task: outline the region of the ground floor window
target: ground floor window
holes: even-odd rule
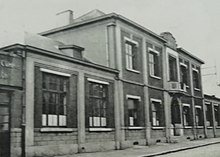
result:
[[[183,115],[183,126],[190,126],[191,122],[190,124],[190,104],[183,104],[183,109],[182,107]]]
[[[161,126],[163,126],[162,121],[163,116],[161,115],[163,115],[162,110],[163,112],[162,107],[162,101],[160,100],[155,99],[151,99],[151,106],[152,122],[152,126],[158,126],[156,127]]]
[[[128,111],[128,120],[129,126],[138,126],[138,107],[139,101],[137,99],[133,99],[129,98],[127,99]]]
[[[195,116],[196,126],[203,126],[202,115],[202,110],[201,106],[197,106],[196,104],[195,109]]]
[[[214,104],[214,108],[215,120],[216,126],[220,126],[220,114],[219,111],[220,113],[219,106],[218,104]]]
[[[209,126],[213,126],[212,119],[212,107],[211,103],[209,104],[210,103],[206,103],[205,106],[206,120],[206,125]]]

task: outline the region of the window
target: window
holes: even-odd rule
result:
[[[129,124],[127,125],[132,126],[138,126],[138,108],[139,100],[137,99],[133,99],[129,98],[127,99],[128,111],[128,122]]]
[[[107,127],[107,119],[108,99],[108,83],[105,84],[94,82],[89,81],[89,118],[89,127]]]
[[[184,90],[185,90],[185,89],[188,84],[188,66],[186,64],[182,63],[180,63],[180,75],[181,89]]]
[[[67,124],[67,112],[66,108],[67,104],[67,94],[68,82],[68,78],[66,77],[61,76],[53,74],[51,74],[43,72],[42,85],[42,126],[66,126]]]
[[[195,106],[195,116],[196,126],[203,126],[202,115],[202,110],[201,106]]]
[[[150,74],[151,76],[155,76],[159,77],[159,54],[156,50],[156,52],[151,49],[150,48],[149,55],[149,66]]]
[[[206,102],[205,107],[206,111],[205,109],[206,115],[206,125],[209,126],[213,126],[212,119],[212,108],[211,104],[207,103]]]
[[[216,126],[220,126],[220,119],[219,110],[219,106],[220,105],[216,104],[215,103],[214,108],[215,120]]]
[[[194,88],[199,89],[200,89],[200,85],[199,72],[198,68],[194,69],[196,68],[193,68],[193,82]]]
[[[170,79],[168,80],[173,81],[177,81],[177,62],[176,58],[171,56],[170,54],[169,56],[169,77]]]
[[[161,106],[162,108],[161,101],[159,100],[152,100],[151,103],[152,120],[152,126],[162,126],[162,117]]]
[[[137,59],[137,44],[136,44],[132,42],[126,41],[125,44],[126,60],[126,65],[127,69],[134,70],[138,70],[137,67],[138,62]]]
[[[186,104],[183,104],[183,125],[186,126],[190,126],[190,105]]]

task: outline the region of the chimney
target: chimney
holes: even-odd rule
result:
[[[56,26],[59,27],[60,27],[71,24],[72,22],[73,24],[73,11],[71,10],[65,10],[67,11],[63,11],[56,14]]]

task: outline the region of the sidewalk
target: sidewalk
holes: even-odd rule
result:
[[[135,146],[132,148],[127,149],[123,150],[115,150],[103,152],[87,153],[78,154],[63,156],[55,156],[58,157],[125,157],[152,157],[158,155],[166,154],[183,150],[196,148],[199,147],[220,143],[220,138],[209,138],[211,139],[206,139],[191,141],[186,141],[178,143],[171,144],[165,143],[159,143],[155,145],[149,146]]]

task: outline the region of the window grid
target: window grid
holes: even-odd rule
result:
[[[65,77],[52,74],[44,73],[43,72],[42,92],[42,126],[66,126],[66,119],[67,115],[66,111],[67,101],[67,83],[68,79]]]
[[[155,53],[151,51],[149,53],[149,63],[150,75],[153,76],[157,76],[158,78],[159,74],[159,58],[158,54]]]
[[[136,61],[137,53],[136,55],[137,51],[136,53],[137,49],[137,45],[134,44],[126,41],[125,45],[126,59],[126,67],[129,69],[133,70],[137,70],[136,64],[137,65]]]
[[[92,127],[107,127],[107,113],[106,115],[107,107],[107,85],[91,82],[89,82],[89,126]]]

